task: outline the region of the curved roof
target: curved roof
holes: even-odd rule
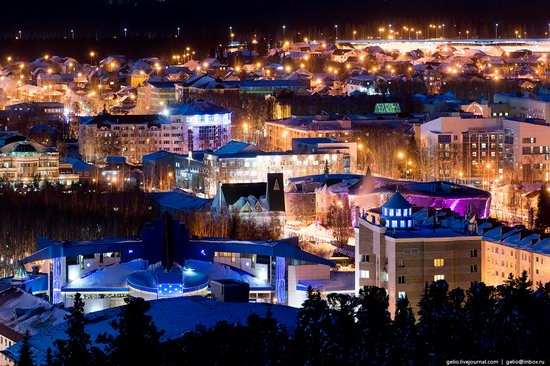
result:
[[[18,141],[5,145],[4,147],[0,148],[0,152],[4,154],[19,153],[42,153],[47,152],[51,150],[37,143],[29,141]]]
[[[389,200],[384,203],[383,208],[402,209],[407,208],[411,208],[412,206],[399,192],[395,192]]]

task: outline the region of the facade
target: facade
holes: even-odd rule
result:
[[[63,103],[55,102],[32,102],[28,103],[22,103],[6,106],[5,109],[0,116],[1,120],[0,125],[4,124],[7,128],[16,130],[22,133],[27,133],[28,129],[35,125],[43,125],[45,124],[58,127],[64,123],[65,119],[65,109]]]
[[[248,183],[265,181],[268,173],[282,173],[286,179],[305,175],[320,174],[324,173],[326,162],[328,162],[331,172],[338,173],[349,171],[350,166],[349,155],[345,153],[313,153],[303,154],[290,151],[284,152],[265,152],[250,144],[233,141],[217,150],[204,153],[203,161],[208,173],[205,183],[205,189],[204,193],[208,196],[215,196],[217,189],[218,183]]]
[[[231,134],[231,119],[232,115],[230,111],[211,102],[207,101],[197,101],[185,104],[173,104],[168,107],[171,129],[180,132],[167,136],[164,132],[161,147],[163,150],[181,153],[186,153],[190,151],[217,149],[229,142]],[[166,139],[166,137],[170,137],[173,139]]]
[[[239,90],[241,94],[275,95],[276,93],[284,91],[307,95],[309,91],[310,84],[309,80],[271,80],[267,79],[265,80],[248,80],[240,82]]]
[[[494,95],[494,103],[504,103],[509,105],[510,115],[511,117],[520,118],[532,118],[541,119],[547,122],[550,122],[550,96],[546,95],[537,95],[530,92],[525,92],[525,94],[521,95],[508,94],[498,93]]]
[[[381,94],[378,89],[380,83],[385,83],[385,79],[381,77],[373,75],[357,75],[351,77],[347,79],[345,88],[348,95],[351,95],[355,93],[363,93],[369,95],[374,95]]]
[[[0,178],[4,179],[13,184],[24,183],[30,184],[36,181],[47,181],[55,183],[70,184],[78,182],[78,176],[70,171],[61,171],[58,152],[51,148],[47,148],[37,143],[29,141],[18,141],[6,145],[0,148]]]
[[[145,86],[138,86],[138,90],[136,104],[136,109],[141,113],[147,114],[160,113],[169,105],[176,101],[176,88],[174,82],[148,82]]]
[[[164,116],[158,115],[114,115],[103,113],[93,117],[81,117],[79,125],[79,152],[85,161],[93,164],[104,163],[108,156],[121,156],[126,158],[128,162],[140,162],[144,155],[160,150],[163,132],[169,128],[169,121]]]
[[[370,128],[387,127],[399,133],[406,134],[411,132],[413,123],[418,123],[423,119],[419,117],[401,118],[395,115],[350,115],[340,116],[318,115],[310,115],[308,116],[292,116],[285,119],[270,121],[266,122],[267,149],[271,151],[290,150],[292,147],[292,140],[304,138],[329,138],[341,143],[349,143],[358,142],[358,138],[361,132],[367,132]]]
[[[161,150],[180,154],[184,154],[189,151],[218,148],[229,141],[231,118],[230,112],[210,102],[199,101],[186,104],[179,104],[171,106],[169,115],[112,115],[104,112],[94,117],[82,117],[79,126],[79,150],[85,161],[95,163],[104,162],[107,156],[124,156],[129,163],[140,163],[143,156]]]
[[[550,261],[550,238],[543,234],[528,230],[521,227],[508,227],[498,223],[487,223],[479,228],[483,232],[482,250],[482,281],[489,285],[496,286],[502,284],[511,275],[518,278],[525,270],[534,287],[539,283],[550,283],[550,271],[548,265]]]
[[[380,209],[371,210],[357,218],[355,256],[355,277],[356,291],[367,284],[386,288],[389,294],[390,312],[394,312],[397,298],[407,296],[414,310],[423,293],[425,283],[440,280],[446,280],[451,288],[459,287],[468,288],[471,282],[481,280],[481,246],[482,238],[473,230],[469,230],[468,222],[463,219],[458,221],[448,212],[429,209],[414,210],[411,204],[399,193],[395,193]]]
[[[144,186],[146,190],[156,190],[165,191],[177,187],[196,192],[202,192],[204,189],[204,183],[205,171],[203,163],[194,159],[192,152],[189,154],[181,154],[164,151],[159,151],[144,156],[142,160],[144,176]]]
[[[532,120],[518,120],[503,118],[483,118],[441,117],[420,125],[420,137],[422,146],[428,149],[432,162],[431,169],[434,177],[438,179],[451,179],[459,181],[464,181],[486,187],[495,182],[509,181],[515,178],[526,182],[543,181],[550,178],[550,125]]]

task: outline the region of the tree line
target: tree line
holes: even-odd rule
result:
[[[426,284],[416,317],[406,297],[398,299],[394,316],[390,317],[388,296],[384,288],[366,286],[355,296],[344,294],[330,294],[324,299],[319,292],[309,288],[305,302],[297,312],[295,329],[286,329],[268,312],[265,316],[251,315],[245,325],[221,321],[211,328],[200,326],[176,339],[161,343],[162,331],[158,330],[147,312],[151,305],[140,298],[128,298],[118,317],[110,323],[114,331],[111,335],[102,334],[93,344],[85,329],[86,319],[82,300],[78,294],[75,298],[75,306],[67,317],[66,339],[55,341],[53,348],[48,350],[45,365],[194,365],[198,364],[221,365],[236,364],[249,365],[439,365],[454,359],[520,359],[543,360],[550,358],[547,340],[550,335],[550,283],[540,284],[534,289],[525,272],[517,278],[511,276],[501,285],[495,287],[474,281],[466,291],[460,288],[450,289],[445,280]],[[27,335],[21,349],[20,366],[34,365],[32,352]]]
[[[156,208],[148,195],[140,190],[101,192],[94,186],[76,185],[68,189],[55,185],[46,184],[41,187],[27,186],[14,187],[10,185],[0,185],[0,197],[3,213],[0,218],[0,269],[12,270],[18,259],[28,255],[34,251],[37,238],[41,237],[57,240],[92,240],[107,237],[138,237],[144,224],[156,216]]]

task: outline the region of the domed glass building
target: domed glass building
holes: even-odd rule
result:
[[[382,212],[381,216],[385,221],[385,226],[389,228],[398,228],[402,229],[407,228],[413,228],[412,206],[399,192],[395,192],[392,196],[388,201],[386,201],[382,207]]]

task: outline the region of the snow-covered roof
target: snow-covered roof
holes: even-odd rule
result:
[[[0,333],[14,331],[13,335],[17,337],[22,335],[28,330],[31,334],[35,334],[39,332],[43,329],[63,322],[66,311],[59,307],[53,305],[45,300],[30,294],[20,289],[12,287],[0,292]]]
[[[291,330],[295,327],[297,309],[288,306],[259,303],[242,303],[220,302],[200,296],[191,296],[154,300],[150,302],[151,308],[148,313],[159,330],[165,331],[160,341],[164,342],[181,337],[184,333],[194,330],[197,325],[203,325],[208,328],[213,326],[220,321],[226,321],[232,324],[246,324],[247,319],[252,313],[263,317],[269,311],[277,321]],[[66,339],[66,322],[42,329],[37,335],[30,338],[31,350],[37,364],[43,364],[48,348],[53,348],[55,339]],[[98,335],[105,333],[116,334],[109,323],[119,315],[122,308],[118,307],[105,310],[87,315],[88,321],[85,328],[95,346],[102,347],[102,344],[95,344]],[[21,342],[2,352],[12,359],[17,358],[21,348]]]

